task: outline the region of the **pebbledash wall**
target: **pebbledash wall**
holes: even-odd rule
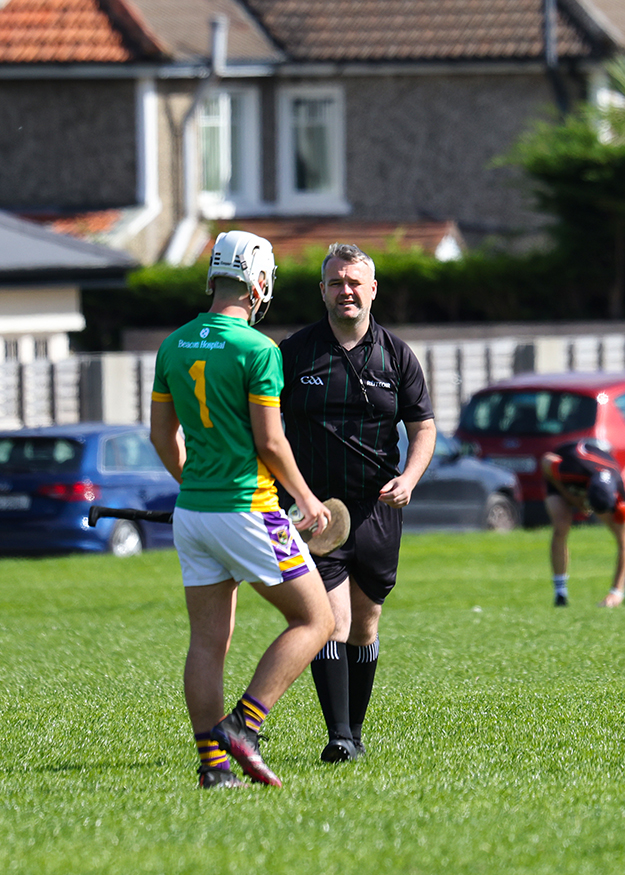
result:
[[[519,372],[625,371],[625,321],[581,324],[525,324],[421,327],[396,325],[392,330],[408,343],[422,363],[432,398],[439,429],[451,433],[456,427],[461,408],[475,390]],[[57,362],[38,359],[28,364],[13,362],[0,363],[0,427],[6,429],[99,420],[111,423],[148,423],[156,349],[165,332],[134,332],[126,337],[136,351],[90,355],[74,355]],[[277,342],[295,329],[266,330]]]

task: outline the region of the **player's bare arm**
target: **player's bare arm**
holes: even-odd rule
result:
[[[182,472],[186,457],[186,449],[179,430],[180,424],[172,401],[152,401],[151,410],[151,424],[150,439],[165,467],[178,483],[182,483]]]
[[[297,465],[290,445],[285,437],[280,414],[280,408],[261,405],[250,402],[249,406],[251,426],[255,444],[259,457],[292,497],[305,517],[295,525],[298,530],[309,529],[317,523],[316,535],[322,532],[331,518],[330,512],[312,492],[305,481]]]
[[[609,513],[597,514],[599,518],[610,530],[613,534],[617,543],[617,558],[615,571],[611,589],[607,595],[600,604],[600,607],[617,607],[622,603],[625,596],[625,525],[614,520],[613,515]]]
[[[429,464],[433,455],[436,441],[436,428],[434,419],[418,422],[409,422],[405,423],[409,442],[408,446],[406,464],[403,472],[397,477],[386,483],[380,490],[380,500],[392,507],[399,508],[405,507],[409,503],[413,489],[419,481]]]

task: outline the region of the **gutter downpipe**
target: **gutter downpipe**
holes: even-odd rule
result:
[[[547,71],[547,76],[552,86],[557,106],[562,118],[568,113],[569,101],[565,84],[559,69],[557,26],[557,0],[543,0],[544,48],[545,60]]]
[[[197,192],[197,140],[194,120],[197,109],[208,89],[225,74],[227,62],[228,20],[226,16],[217,16],[211,23],[211,65],[208,75],[197,87],[191,104],[182,122],[183,140],[182,144],[184,199],[184,216],[175,229],[164,257],[167,262],[174,265],[180,264],[184,258],[198,225]]]

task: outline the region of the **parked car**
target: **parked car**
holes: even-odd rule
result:
[[[429,467],[414,490],[409,505],[403,510],[404,528],[479,528],[499,530],[509,530],[517,526],[521,519],[521,492],[518,479],[513,472],[491,463],[462,455],[460,445],[457,441],[438,432],[434,455]],[[404,464],[407,445],[407,439],[403,428],[400,434],[400,465]]]
[[[480,457],[506,467],[518,474],[522,489],[526,524],[536,524],[548,522],[544,505],[544,486],[539,463],[541,455],[562,443],[584,437],[595,439],[599,446],[614,454],[621,467],[625,466],[625,373],[571,373],[561,374],[522,374],[483,389],[474,394],[462,412],[456,435],[463,445]]]
[[[98,423],[83,423],[75,425],[56,426],[0,432],[0,553],[23,554],[75,551],[109,551],[118,556],[138,554],[145,548],[172,547],[172,526],[166,524],[102,518],[94,528],[88,526],[88,512],[92,505],[160,510],[172,510],[180,487],[162,465],[150,441],[147,429],[141,426],[111,426]]]

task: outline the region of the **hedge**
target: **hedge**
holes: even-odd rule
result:
[[[378,294],[374,306],[374,315],[382,324],[513,321],[605,318],[607,307],[607,266],[574,263],[556,249],[518,254],[480,250],[467,253],[458,261],[441,262],[417,248],[408,250],[390,246],[383,250],[370,252],[376,264]],[[160,263],[137,270],[128,276],[126,288],[83,292],[83,308],[88,328],[77,344],[89,349],[117,349],[122,328],[155,327],[173,328],[191,319],[210,305],[205,292],[208,261],[200,261],[189,267],[175,267]],[[320,268],[326,249],[308,249],[300,259],[284,258],[279,261],[273,302],[265,320],[266,324],[301,325],[320,318],[324,312],[319,292]]]

